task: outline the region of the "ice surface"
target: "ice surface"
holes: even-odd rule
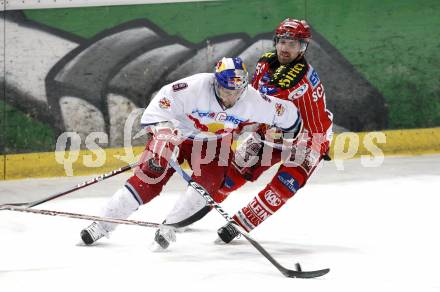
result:
[[[0,211],[0,291],[179,291],[267,291],[355,291],[440,291],[439,263],[440,183],[440,155],[414,157],[386,158],[383,166],[376,168],[363,168],[359,159],[345,162],[345,171],[338,171],[333,162],[328,163],[316,173],[311,182],[281,209],[250,234],[258,241],[283,265],[293,268],[296,262],[301,262],[303,270],[331,268],[330,273],[319,279],[290,279],[283,276],[242,237],[229,245],[218,245],[213,243],[216,238],[216,229],[224,224],[224,219],[214,212],[195,224],[186,233],[177,233],[177,241],[164,253],[153,253],[148,250],[154,234],[154,229],[132,226],[120,226],[109,239],[103,239],[94,246],[87,247],[80,244],[79,231],[90,223],[82,220],[5,211]],[[104,202],[128,177],[124,174],[37,207],[42,208],[95,215]],[[6,181],[0,183],[0,203],[16,201],[31,201],[63,190],[87,178],[86,177]],[[131,219],[161,222],[185,185],[178,176],[174,176],[162,195],[140,209]],[[259,181],[233,194],[222,205],[231,215],[251,199],[270,177],[272,170]]]

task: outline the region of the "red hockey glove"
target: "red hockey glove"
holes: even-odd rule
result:
[[[178,146],[181,142],[182,138],[179,134],[177,129],[173,129],[168,127],[156,127],[152,129],[153,137],[148,146],[149,155],[154,161],[156,165],[162,168],[166,168],[169,160],[174,158],[178,156],[178,152],[179,150]]]

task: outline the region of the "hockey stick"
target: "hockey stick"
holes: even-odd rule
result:
[[[131,225],[136,225],[144,227],[151,227],[155,228],[164,227],[171,227],[164,224],[132,220],[111,218],[107,217],[103,217],[74,213],[58,211],[38,209],[31,209],[23,207],[16,206],[10,205],[0,205],[0,210],[5,210],[22,212],[38,214],[53,216],[58,216],[79,219],[87,220],[104,222],[120,224]]]
[[[328,273],[331,269],[326,269],[311,271],[302,271],[300,266],[298,263],[296,264],[297,270],[293,270],[285,268],[277,261],[255,240],[242,228],[238,225],[235,222],[222,208],[219,204],[215,202],[207,191],[199,184],[193,181],[189,175],[184,171],[182,169],[179,164],[172,159],[170,159],[169,164],[178,174],[182,176],[184,180],[200,194],[206,201],[210,205],[216,209],[228,222],[232,223],[237,230],[242,235],[267,259],[281,272],[284,276],[292,278],[313,278],[322,276]]]
[[[87,181],[80,183],[73,187],[67,190],[42,199],[30,202],[20,203],[13,203],[0,205],[0,210],[4,209],[3,206],[20,206],[30,208],[41,204],[46,202],[68,194],[86,187],[94,184],[98,182],[114,176],[136,167],[140,162],[136,162],[122,167],[118,169],[112,171],[108,173],[103,174],[96,177]]]

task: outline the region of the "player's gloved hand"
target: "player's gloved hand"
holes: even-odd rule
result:
[[[257,134],[255,133],[248,136],[245,140],[240,143],[235,152],[235,155],[232,163],[239,172],[245,179],[249,180],[252,175],[253,166],[257,164],[260,159],[261,154],[263,146],[263,142],[258,138]]]
[[[259,132],[258,132],[264,139],[264,143],[270,146],[275,148],[280,149],[284,146],[285,147],[290,147],[294,146],[295,142],[302,130],[302,121],[294,128],[290,129],[287,131],[274,126],[272,127],[260,127]]]
[[[159,126],[151,128],[153,136],[148,146],[149,153],[150,159],[153,159],[155,165],[162,168],[166,168],[170,159],[173,159],[178,156],[179,147],[178,146],[182,141],[183,139],[178,130],[170,127],[162,127]]]

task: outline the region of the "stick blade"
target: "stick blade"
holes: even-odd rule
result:
[[[286,269],[283,273],[286,277],[293,278],[314,278],[323,276],[327,274],[330,270],[331,269],[324,269],[312,271],[300,271],[290,270]]]

